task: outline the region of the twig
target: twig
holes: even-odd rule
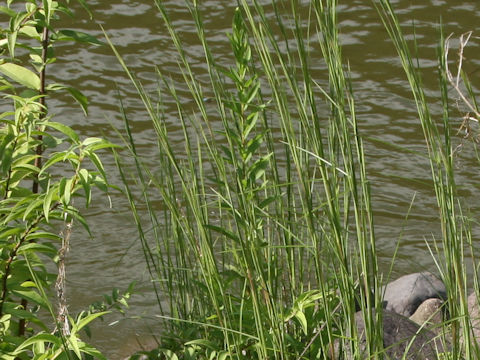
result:
[[[460,87],[461,72],[463,64],[463,56],[464,50],[473,33],[474,32],[470,31],[465,33],[460,36],[460,44],[458,54],[459,59],[458,62],[458,67],[456,76],[454,78],[449,68],[448,63],[448,57],[450,46],[450,40],[453,35],[453,33],[449,35],[445,41],[444,49],[445,59],[446,72],[447,78],[461,99],[468,108],[475,114],[476,118],[469,117],[470,120],[474,120],[478,123],[480,117],[480,113],[476,109],[466,97]]]

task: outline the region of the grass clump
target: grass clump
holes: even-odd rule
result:
[[[118,163],[138,228],[149,270],[155,285],[164,332],[157,356],[169,358],[260,358],[264,359],[309,358],[384,358],[383,327],[374,325],[382,323],[382,279],[378,269],[373,216],[363,143],[358,127],[353,92],[339,42],[336,0],[312,0],[308,5],[309,20],[301,19],[296,1],[286,2],[282,8],[273,4],[274,20],[266,18],[263,5],[254,0],[238,2],[229,39],[233,56],[225,63],[217,61],[208,41],[197,1],[187,2],[202,46],[208,82],[202,81],[192,69],[187,51],[169,17],[168,11],[162,0],[156,3],[176,49],[182,80],[194,105],[182,103],[174,82],[158,68],[160,101],[156,103],[130,71],[113,46],[116,55],[135,86],[152,122],[158,146],[158,160],[153,168],[142,161],[130,130],[131,123],[125,111],[126,142],[134,159],[136,187],[130,181],[120,157]],[[472,236],[458,214],[448,120],[447,82],[444,71],[440,73],[444,111],[443,136],[431,116],[418,71],[390,4],[383,0],[378,5],[381,16],[399,53],[414,95],[429,151],[433,178],[441,216],[443,258],[438,260],[441,275],[448,288],[453,346],[452,357],[471,356],[473,350],[465,340],[469,335],[466,301],[466,270],[462,262],[464,245]],[[321,50],[324,75],[321,79],[313,78],[309,46],[314,39]],[[180,125],[182,150],[173,143],[171,130],[167,125],[173,115],[165,113],[165,102],[176,107],[175,121]],[[355,314],[359,308],[365,323],[365,340],[361,347],[357,340]],[[138,205],[138,193],[145,205],[149,221],[144,220]],[[443,52],[439,51],[440,68],[445,69]],[[158,199],[161,204],[162,212],[153,205]],[[154,228],[152,237],[146,232],[149,227]]]

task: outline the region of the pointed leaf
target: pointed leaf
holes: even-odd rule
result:
[[[51,156],[48,161],[44,164],[41,170],[38,175],[40,177],[49,167],[58,162],[63,161],[64,157],[64,153],[63,152],[61,153],[57,153]]]
[[[78,144],[79,142],[79,138],[77,133],[71,128],[70,127],[60,123],[56,122],[52,122],[48,121],[50,122],[46,122],[43,124],[54,129],[61,132],[67,136],[73,143]]]
[[[84,327],[97,318],[105,315],[111,313],[110,311],[105,311],[103,312],[102,312],[91,314],[82,319],[77,323],[75,327],[77,332],[81,330]]]
[[[79,172],[79,176],[81,184],[84,190],[86,199],[86,207],[88,208],[89,205],[91,201],[91,190],[88,170],[82,168]]]
[[[65,185],[65,189],[63,193],[63,200],[64,206],[66,206],[70,203],[70,199],[73,191],[73,178],[71,178],[67,180]]]
[[[68,342],[70,346],[69,347],[74,351],[77,356],[78,359],[82,359],[82,356],[80,351],[77,337],[74,335],[68,337]]]
[[[83,93],[76,89],[72,87],[66,87],[65,89],[69,92],[72,97],[76,100],[81,107],[86,117],[88,114],[88,100],[86,96]]]
[[[87,154],[86,154],[99,171],[104,179],[106,179],[106,173],[104,169],[103,165],[98,155],[93,152],[87,152]]]
[[[47,239],[55,241],[60,241],[62,238],[58,235],[54,233],[39,231],[40,232],[35,232],[28,235],[25,239],[27,241],[42,239]]]
[[[39,295],[38,293],[32,290],[13,290],[12,288],[12,293],[13,293],[18,296],[25,299],[37,304],[47,309],[48,307],[47,303],[46,303],[44,298]]]
[[[34,26],[24,26],[20,28],[19,33],[23,34],[31,38],[38,40],[42,39],[41,38],[38,32]],[[32,53],[31,55],[33,55]]]
[[[66,30],[62,30],[58,31],[57,37],[56,40],[69,40],[97,45],[104,45],[104,43],[100,41],[95,37],[89,34],[83,32],[64,29]]]
[[[48,223],[49,219],[50,209],[53,197],[57,194],[57,188],[55,187],[50,187],[46,196],[45,197],[43,204],[43,209],[46,222]]]
[[[29,338],[16,348],[14,354],[18,354],[24,349],[37,342],[46,342],[54,344],[58,347],[62,347],[62,339],[51,334],[41,333],[40,333]]]
[[[1,72],[13,80],[23,85],[35,90],[40,90],[40,78],[34,73],[30,70],[24,67],[11,63],[5,63],[0,65],[0,72]]]
[[[238,243],[240,242],[240,241],[237,235],[228,230],[224,228],[213,225],[208,224],[204,224],[205,227],[222,234],[234,241]]]
[[[10,17],[14,17],[16,14],[17,13],[13,10],[9,8],[4,6],[0,6],[0,12],[5,14],[9,16]]]
[[[29,206],[26,209],[23,215],[23,221],[25,221],[27,219],[31,212],[32,212],[41,206],[43,202],[42,200],[37,198],[37,199],[34,200],[30,202]]]
[[[305,335],[307,335],[308,330],[307,325],[307,320],[303,312],[299,311],[297,311],[295,315],[295,316],[299,322],[302,327],[303,330]]]
[[[49,25],[52,14],[52,0],[42,0],[45,17],[46,24]]]

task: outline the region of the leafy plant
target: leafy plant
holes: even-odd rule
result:
[[[93,188],[108,191],[109,186],[104,168],[97,152],[103,149],[112,149],[114,145],[100,138],[81,138],[70,126],[52,120],[46,101],[57,91],[68,91],[87,114],[87,99],[79,90],[61,84],[47,83],[47,68],[57,61],[53,46],[60,41],[75,41],[99,45],[101,43],[90,35],[67,29],[55,29],[55,23],[61,15],[73,16],[68,4],[49,0],[23,2],[10,0],[0,11],[9,17],[9,27],[0,29],[0,70],[1,96],[10,106],[0,116],[0,298],[1,340],[0,350],[4,359],[51,358],[83,358],[82,353],[93,357],[104,358],[99,352],[79,340],[79,332],[90,322],[106,312],[81,313],[74,319],[68,314],[65,293],[65,258],[69,249],[69,241],[74,220],[89,228],[78,207],[78,197],[84,197],[86,208],[91,204]],[[43,312],[50,313],[55,324],[53,332],[39,315]],[[59,304],[55,310],[49,299],[55,284]],[[58,264],[58,276],[48,270],[47,261]],[[78,0],[85,8],[86,2]],[[26,7],[19,11],[21,3]],[[29,58],[30,66],[24,65]]]

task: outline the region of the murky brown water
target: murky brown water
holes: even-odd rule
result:
[[[399,238],[401,242],[394,268],[395,275],[434,267],[425,243],[439,234],[438,218],[421,128],[407,83],[394,49],[370,0],[340,0],[339,15],[345,57],[350,63],[361,133],[367,138],[366,147],[374,207],[381,266],[387,270]],[[113,287],[125,288],[132,279],[140,282],[141,294],[133,298],[131,315],[147,317],[156,311],[136,233],[126,200],[117,194],[112,194],[113,209],[108,209],[108,200],[97,197],[96,205],[89,210],[89,220],[95,239],[88,239],[78,228],[73,237],[68,270],[70,306],[72,312],[98,299]],[[50,102],[53,111],[58,114],[57,120],[73,125],[84,136],[98,136],[100,130],[106,138],[116,139],[111,125],[122,128],[122,122],[118,112],[116,85],[120,88],[133,125],[134,134],[146,159],[155,153],[155,138],[148,118],[126,77],[109,49],[66,45],[58,53],[59,62],[50,71],[51,76],[83,90],[90,100],[90,116],[85,118],[66,96]],[[90,5],[96,21],[104,27],[128,64],[148,89],[155,89],[154,65],[170,72],[174,78],[177,71],[175,56],[159,15],[151,0],[115,0],[107,1],[91,0]],[[437,24],[441,16],[447,34],[453,32],[457,35],[469,30],[475,30],[480,16],[480,5],[477,0],[421,0],[400,0],[393,2],[408,33],[412,34],[414,25],[418,43],[420,60],[425,69],[424,81],[436,115],[439,113],[435,58],[438,34]],[[150,330],[159,333],[154,321],[143,318],[137,321],[124,321],[114,326],[107,326],[108,321],[94,328],[95,343],[112,359],[118,359],[124,351],[134,345],[134,334],[145,336]],[[224,34],[229,31],[234,7],[234,1],[201,1],[212,45],[219,57],[229,55],[230,47]],[[478,167],[466,147],[458,156],[458,183],[467,200],[473,214],[479,214]],[[204,66],[201,56],[201,48],[195,41],[194,27],[182,2],[171,0],[165,2],[188,47],[190,54],[198,54],[198,61],[193,63],[194,68],[201,70]],[[88,20],[80,8],[78,18],[65,25],[102,36],[98,25]],[[477,40],[473,40],[467,54],[468,72],[475,72],[480,66]],[[104,158],[114,183],[116,171],[112,158]],[[456,127],[461,121],[461,114],[454,111],[457,117],[452,119]],[[475,85],[478,74],[471,77]],[[478,237],[480,233],[477,228],[473,233]],[[172,130],[176,126],[172,118]]]

